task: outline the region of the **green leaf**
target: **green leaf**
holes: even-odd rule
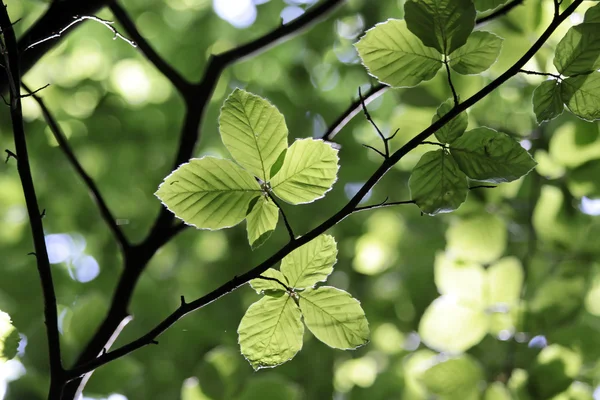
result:
[[[497,260],[504,253],[507,243],[507,229],[506,224],[503,219],[495,215],[484,213],[485,214],[476,215],[465,218],[451,225],[446,232],[447,245],[446,250],[455,257],[462,260],[487,264]]]
[[[275,164],[278,158],[287,148],[287,142],[288,130],[286,126],[284,117],[277,109],[265,99],[237,88],[226,100],[222,108],[219,120],[221,136],[224,144],[236,161],[248,171],[264,181],[268,181],[271,177],[271,169]]]
[[[475,8],[476,6],[477,11],[485,11],[493,9],[505,4],[510,0],[474,0]]]
[[[292,359],[302,347],[304,330],[301,320],[301,314],[300,310],[292,298],[287,294],[280,297],[264,297],[250,306],[242,319],[238,328],[239,342],[242,353],[255,370],[266,367],[274,367]]]
[[[429,152],[423,155],[413,170],[409,182],[410,189],[412,198],[423,212],[432,215],[454,211],[465,201],[468,191],[468,185],[466,176],[458,167],[458,166],[451,156],[444,150],[438,150]]]
[[[600,23],[600,4],[597,5],[592,7],[587,10],[584,19],[584,23]]]
[[[268,197],[260,196],[260,198],[252,210],[247,216],[247,228],[248,240],[252,248],[255,249],[262,245],[270,236],[275,229],[278,221],[279,209]]]
[[[188,224],[201,229],[220,229],[237,225],[245,218],[250,202],[260,194],[261,187],[250,174],[231,161],[212,157],[205,157],[198,159],[192,159],[189,163],[183,164],[165,179],[155,194],[171,212]]]
[[[585,120],[592,121],[600,119],[600,72],[594,72],[587,75],[583,75],[564,79],[561,86],[561,92],[563,100],[570,111],[577,116]]]
[[[463,355],[457,358],[443,359],[442,361],[425,370],[421,377],[422,382],[430,393],[440,396],[445,399],[466,399],[472,392],[477,391],[480,381],[484,379],[483,371],[481,367],[475,359],[468,355]]]
[[[435,133],[436,138],[442,143],[449,143],[455,140],[463,134],[467,128],[468,124],[468,116],[465,110],[458,115],[458,116],[454,118],[437,131]],[[432,119],[432,123],[436,122],[442,117],[453,109],[454,105],[453,99],[449,99],[438,107],[436,114]]]
[[[320,235],[320,236],[295,250],[283,258],[281,265],[281,271],[286,277],[291,287],[298,288],[305,288],[313,286],[318,282],[324,282],[333,270],[333,266],[336,262],[337,250],[337,246],[334,238],[329,235]]]
[[[478,74],[490,68],[496,61],[500,53],[502,47],[503,39],[496,35],[485,31],[477,31],[470,35],[465,45],[459,48],[450,54],[450,66],[457,72],[464,75]]]
[[[542,399],[549,399],[567,389],[571,384],[574,378],[579,375],[582,362],[580,354],[577,352],[557,344],[553,344],[546,347],[539,353],[536,361],[530,369],[530,393],[536,394],[536,397]]]
[[[556,80],[546,80],[536,88],[533,93],[533,106],[537,121],[539,123],[552,120],[562,114],[564,107],[561,92],[561,84]]]
[[[493,264],[488,270],[488,304],[504,304],[510,306],[516,305],[519,301],[524,280],[524,272],[520,261],[515,257],[506,257]]]
[[[476,10],[472,0],[407,0],[404,6],[406,23],[409,30],[419,38],[426,46],[436,48],[440,53],[448,55],[465,44],[475,25]]]
[[[496,183],[509,182],[517,179],[526,174],[535,167],[536,163],[528,152],[517,142],[509,136],[489,128],[481,127],[467,132],[453,143],[450,148],[452,156],[460,168],[469,178],[481,181]]]
[[[434,49],[425,47],[420,40],[409,31],[404,20],[391,19],[386,22],[378,24],[367,32],[355,46],[364,65],[372,76],[376,77],[379,81],[394,87],[410,87],[418,85],[421,81],[427,81],[433,78],[442,65],[441,54]]]
[[[287,151],[287,147],[285,150],[281,152],[275,163],[272,167],[270,172],[270,176],[273,177],[277,174],[283,165]]]
[[[338,164],[338,151],[334,149],[328,144],[321,140],[307,139],[302,139],[294,142],[288,150],[281,169],[271,180],[271,186],[274,192],[278,197],[291,204],[302,204],[312,202],[324,196],[326,192],[330,190],[337,178]]]
[[[592,23],[584,23],[579,25],[571,27],[563,38],[556,47],[554,62],[555,67],[562,75],[569,76],[587,73],[594,71],[600,68],[600,25]]]
[[[251,280],[250,283],[251,287],[259,294],[261,294],[267,291],[285,291],[286,289],[281,284],[277,282],[272,280],[256,278]],[[284,275],[280,271],[270,268],[261,274],[261,276],[269,278],[273,278],[278,280],[287,286],[288,282]]]
[[[487,279],[486,272],[482,265],[474,262],[466,262],[455,259],[451,259],[444,253],[438,253],[435,258],[434,271],[435,283],[439,293],[442,295],[454,296],[460,304],[477,308],[483,308],[485,304],[485,291]]]
[[[7,313],[0,311],[0,364],[15,357],[16,355],[20,340],[18,332],[13,325],[10,317]]]
[[[419,325],[419,333],[423,341],[427,346],[440,352],[461,353],[478,344],[487,334],[489,327],[489,317],[485,314],[484,309],[460,303],[454,296],[442,296],[432,302],[422,315]]]
[[[358,300],[352,298],[350,294],[342,290],[327,286],[316,289],[308,289],[299,293],[299,302],[305,322],[308,328],[319,340],[333,348],[344,349],[354,349],[367,343],[369,336],[368,322]]]

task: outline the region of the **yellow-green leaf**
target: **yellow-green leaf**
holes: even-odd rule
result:
[[[257,278],[253,279],[249,282],[251,286],[256,292],[260,294],[269,291],[284,291],[287,289],[282,285],[288,286],[288,282],[284,275],[280,271],[270,268],[261,274],[262,277],[277,279],[279,282],[269,279],[265,279]],[[279,283],[280,281],[283,285]]]
[[[571,77],[564,80],[561,85],[561,94],[564,102],[572,113],[581,118],[588,121],[592,121],[600,119],[600,72],[594,72],[589,74],[575,77]]]
[[[287,279],[291,287],[298,288],[305,288],[313,286],[318,282],[324,282],[333,270],[333,266],[336,262],[337,250],[337,246],[334,238],[329,235],[320,235],[320,236],[295,250],[283,258],[280,269]]]
[[[278,221],[279,209],[268,197],[260,196],[260,197],[250,213],[246,216],[248,240],[252,248],[255,249],[263,244],[270,236],[275,229]]]
[[[465,45],[459,48],[450,54],[450,66],[457,72],[464,75],[478,74],[490,68],[496,61],[500,53],[502,47],[503,39],[496,35],[485,31],[477,31],[470,35]]]

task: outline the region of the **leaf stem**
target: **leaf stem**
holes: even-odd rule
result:
[[[290,237],[290,241],[294,241],[296,237],[283,209],[269,190],[267,193],[269,197],[277,207],[283,218],[288,233]]]
[[[563,79],[562,78],[560,75],[556,74],[541,72],[533,71],[529,70],[521,69],[517,72],[531,75],[536,75],[540,76],[553,77],[559,80]]]
[[[448,60],[446,55],[444,55],[444,61],[443,61],[445,68],[447,76],[447,80],[452,93],[455,108],[459,103],[459,99],[451,78],[451,71],[450,69]]]
[[[257,278],[257,279],[261,279],[271,281],[277,282],[279,284],[287,291],[291,291],[292,289],[276,278],[272,277],[268,277],[261,275],[260,274]]]
[[[381,208],[394,206],[399,205],[411,204],[415,204],[417,203],[413,200],[402,201],[394,202],[388,202],[388,198],[387,197],[384,201],[378,204],[367,206],[359,207],[355,207],[353,213]]]
[[[389,158],[389,145],[388,143],[390,139],[386,138],[374,121],[371,117],[369,113],[363,98],[360,86],[358,89],[359,97],[362,107],[363,112],[366,118],[374,128],[384,144],[385,153],[380,152],[369,146],[368,147],[376,151],[380,154],[385,158]]]

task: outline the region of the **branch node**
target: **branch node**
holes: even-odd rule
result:
[[[389,143],[390,138],[386,138],[374,121],[371,117],[366,106],[364,99],[362,95],[362,91],[360,87],[358,88],[359,98],[365,117],[374,128],[384,144],[385,153],[383,153],[369,146],[369,147],[377,152],[381,155],[387,160],[390,156],[389,146],[388,141]]]
[[[183,295],[180,296],[181,303],[181,307],[183,307],[187,304]]]
[[[5,149],[6,154],[7,152],[7,157],[5,163],[5,164],[8,163],[8,162],[11,157],[18,161],[18,158],[16,154],[10,150],[9,149]]]
[[[37,256],[36,252],[31,252],[26,255],[28,255],[33,256],[37,258]]]
[[[154,339],[149,342],[152,344],[157,345],[160,343]]]
[[[40,213],[40,218],[43,219],[46,215],[46,209],[43,209],[41,215]]]

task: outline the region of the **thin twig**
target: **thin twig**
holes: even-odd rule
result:
[[[374,147],[366,144],[362,144],[362,146],[363,146],[374,151],[385,159],[385,158],[389,157],[388,156],[380,151]]]
[[[282,282],[276,278],[263,276],[264,275],[260,275],[256,278],[265,280],[272,281],[279,283],[286,291],[290,291],[292,289],[286,285]]]
[[[459,98],[457,94],[456,90],[453,84],[451,76],[451,71],[450,69],[448,60],[446,56],[444,56],[444,60],[443,62],[446,70],[447,76],[447,80],[453,96],[454,104],[455,108],[459,103]]]
[[[484,17],[482,17],[476,20],[476,25],[480,25],[495,19],[502,16],[506,14],[519,5],[523,4],[525,0],[513,0],[492,13]]]
[[[381,131],[371,117],[369,113],[363,98],[360,86],[358,89],[359,97],[365,118],[366,118],[374,128],[384,144],[385,153],[384,157],[387,158],[389,157],[389,147],[388,140]]]
[[[552,77],[560,80],[562,78],[560,75],[556,74],[541,72],[534,71],[522,69],[518,71],[520,72],[518,73],[524,73],[524,74],[541,76]]]
[[[267,193],[272,202],[275,204],[282,216],[288,233],[290,237],[290,241],[294,241],[296,237],[284,211],[273,195],[268,191]]]
[[[497,186],[489,185],[476,185],[478,186],[473,186],[469,187],[469,190],[482,189],[490,189],[497,188]]]
[[[18,161],[18,158],[16,154],[10,150],[9,149],[5,149],[6,154],[7,152],[7,157],[5,163],[5,164],[8,163],[8,162],[11,157]]]
[[[423,141],[419,144],[422,145],[430,145],[439,146],[443,148],[447,148],[446,147],[444,144],[436,142],[427,141]]]
[[[21,98],[24,98],[32,96],[36,94],[46,88],[50,86],[50,84],[49,83],[33,91],[27,91],[30,93],[23,95],[21,95]],[[23,84],[22,85],[23,87]]]
[[[121,7],[117,1],[110,2],[109,8],[127,33],[135,42],[139,48],[149,61],[176,87],[179,92],[184,93],[191,90],[192,85],[184,78],[152,48],[145,38],[140,33],[126,11]]]
[[[31,172],[24,128],[20,90],[20,81],[21,83],[19,60],[20,56],[14,31],[6,7],[3,2],[0,6],[0,25],[4,38],[4,43],[0,43],[1,51],[3,56],[10,88],[10,110],[17,160],[17,166],[22,186],[31,227],[36,257],[36,262],[42,288],[44,304],[44,315],[49,352],[50,374],[50,384],[49,399],[59,399],[65,383],[61,355],[60,338],[58,326],[57,303],[52,274],[46,246],[42,219]]]
[[[53,135],[66,157],[77,173],[87,186],[89,194],[98,206],[102,218],[108,226],[122,250],[128,249],[130,245],[121,228],[117,225],[116,220],[107,205],[95,182],[85,171],[79,162],[69,144],[58,123],[49,110],[42,99],[33,92],[22,82],[22,86],[38,104],[46,121]]]
[[[417,203],[413,200],[402,201],[396,202],[388,202],[388,198],[387,198],[382,202],[374,205],[359,207],[355,207],[353,213],[381,208],[394,206],[398,205],[415,204]]]
[[[99,23],[103,25],[109,29],[113,32],[113,39],[119,38],[126,42],[132,46],[137,47],[136,43],[120,34],[112,25],[114,22],[105,20],[95,16],[88,15],[84,16],[75,16],[73,21],[59,31],[47,37],[37,41],[31,44],[25,48],[25,51],[30,49],[42,43],[61,37],[64,32],[68,31],[72,27],[86,20],[91,20]]]

